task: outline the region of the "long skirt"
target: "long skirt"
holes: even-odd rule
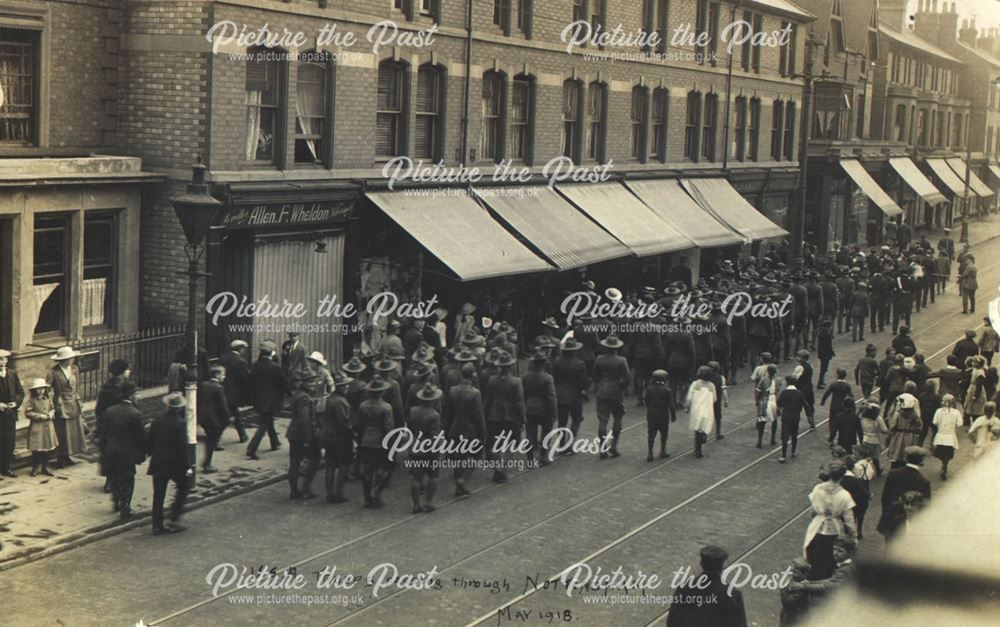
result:
[[[54,420],[48,419],[32,419],[30,423],[28,437],[28,449],[32,452],[47,452],[53,450],[57,447],[58,441]]]
[[[58,434],[60,455],[72,455],[84,452],[87,448],[86,436],[82,419],[78,417],[69,419],[55,418],[55,426]]]

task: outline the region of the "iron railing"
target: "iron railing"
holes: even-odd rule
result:
[[[132,371],[131,379],[141,390],[165,384],[167,370],[174,357],[184,345],[185,328],[182,324],[144,329],[130,333],[85,338],[73,343],[73,348],[82,353],[81,362],[91,367],[82,367],[78,384],[80,399],[85,402],[96,400],[99,390],[108,376],[108,366],[114,359],[126,359]]]

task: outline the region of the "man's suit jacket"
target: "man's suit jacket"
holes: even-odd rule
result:
[[[51,394],[56,419],[73,419],[81,416],[82,410],[76,387],[79,380],[79,371],[76,365],[71,366],[72,378],[68,377],[61,367],[57,365],[51,369],[47,383],[53,388]]]
[[[183,414],[173,410],[168,410],[154,418],[146,435],[145,448],[150,458],[147,475],[166,477],[176,480],[182,480],[191,464],[188,452],[186,421]]]
[[[306,358],[306,350],[300,341],[288,340],[282,345],[281,352],[281,368],[288,379],[293,381],[302,376],[302,373],[307,369]]]
[[[122,401],[107,409],[105,416],[105,439],[104,452],[108,458],[117,462],[129,464],[141,464],[145,458],[145,436],[142,412],[131,402]]]
[[[230,352],[225,355],[221,356],[218,363],[226,369],[226,376],[223,384],[229,406],[235,408],[243,405],[250,396],[252,388],[250,380],[251,369],[248,363],[241,355],[235,352]]]
[[[9,365],[6,369],[6,376],[0,379],[0,402],[5,403],[16,403],[17,407],[11,410],[0,410],[0,418],[12,418],[16,419],[18,409],[22,405],[25,394],[23,387],[17,374]]]
[[[960,287],[965,290],[974,290],[978,289],[977,274],[977,268],[974,263],[969,263],[964,269],[960,278]]]
[[[887,534],[892,532],[902,521],[904,514],[899,501],[906,492],[913,491],[921,493],[927,500],[931,498],[931,484],[918,469],[907,466],[900,468],[891,470],[888,475],[882,492],[882,511],[877,529],[880,533]]]
[[[230,419],[229,409],[223,384],[213,378],[199,384],[197,401],[198,411],[198,423],[207,430],[223,431],[228,424]]]
[[[271,359],[266,357],[262,357],[256,361],[251,371],[251,379],[254,395],[253,403],[256,411],[260,413],[275,414],[282,409],[284,397],[290,392],[288,382],[280,366]]]

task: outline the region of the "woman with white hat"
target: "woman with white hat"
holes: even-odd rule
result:
[[[57,363],[50,371],[47,383],[51,388],[51,396],[55,414],[55,426],[58,436],[57,468],[76,464],[71,456],[84,451],[87,447],[85,430],[82,415],[82,409],[77,388],[79,375],[75,360],[80,354],[70,346],[62,346],[50,358]]]
[[[917,385],[911,381],[905,384],[903,393],[896,397],[889,424],[890,430],[887,448],[887,454],[894,468],[902,467],[905,463],[905,449],[912,446],[919,446],[923,423],[921,419],[918,400],[914,394]]]
[[[49,386],[43,378],[35,378],[28,387],[29,397],[25,406],[25,415],[30,421],[28,437],[28,448],[31,452],[32,460],[32,467],[31,476],[36,476],[40,473],[47,476],[54,476],[48,468],[48,459],[51,451],[57,448],[57,435],[54,423],[52,402],[49,397]]]

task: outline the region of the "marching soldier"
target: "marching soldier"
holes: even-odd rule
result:
[[[414,514],[434,512],[433,501],[440,469],[439,465],[440,455],[436,453],[413,452],[409,458],[415,462],[411,468],[411,496]],[[417,438],[429,440],[441,433],[441,415],[436,406],[440,406],[442,391],[429,381],[416,394],[417,404],[410,409],[408,426]]]
[[[461,371],[462,379],[458,384],[451,387],[444,403],[444,431],[454,447],[466,444],[473,447],[477,444],[481,452],[487,441],[487,434],[483,401],[481,391],[473,384],[476,377],[475,365],[467,361],[462,364]],[[465,487],[466,479],[471,475],[473,467],[463,467],[460,463],[455,466],[453,473],[455,485],[455,496],[460,498],[471,496],[471,492]],[[455,454],[451,457],[459,462],[477,457],[478,453],[467,450]]]
[[[502,351],[495,365],[500,369],[499,374],[491,378],[484,394],[484,406],[488,436],[487,453],[494,461],[505,462],[505,456],[501,446],[505,441],[509,444],[519,441],[521,437],[521,430],[525,422],[524,394],[520,379],[512,375],[511,368],[514,363],[513,357]],[[493,481],[499,483],[505,483],[508,479],[506,472],[499,467],[494,470]]]
[[[595,360],[593,376],[597,406],[598,434],[602,442],[601,459],[620,456],[617,446],[622,427],[625,410],[623,400],[630,378],[629,366],[626,358],[618,354],[624,343],[615,334],[611,334],[599,343],[606,351]],[[608,434],[608,420],[613,417],[611,448],[605,453],[603,446]]]
[[[524,396],[527,434],[532,449],[527,453],[530,462],[537,453],[541,465],[546,466],[551,462],[550,455],[544,443],[553,426],[557,411],[556,393],[553,376],[545,371],[548,354],[539,348],[532,357],[529,372],[521,377]]]
[[[573,337],[566,340],[561,347],[561,355],[553,362],[553,373],[557,404],[558,428],[566,428],[568,424],[574,439],[583,420],[583,401],[590,385],[590,381],[586,364],[578,356],[583,345]]]

